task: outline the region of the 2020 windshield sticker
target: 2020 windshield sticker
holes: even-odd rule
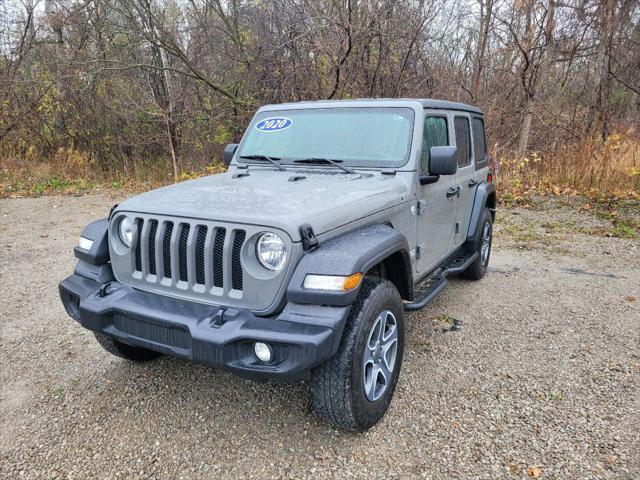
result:
[[[284,117],[271,117],[260,121],[256,124],[255,128],[262,132],[269,132],[280,131],[290,127],[293,123],[291,119]]]

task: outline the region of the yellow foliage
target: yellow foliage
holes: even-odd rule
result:
[[[537,152],[532,152],[524,159],[506,155],[497,159],[494,164],[495,177],[503,198],[513,201],[523,201],[530,193],[562,195],[615,196],[638,198],[640,189],[640,140],[633,129],[623,132],[614,132],[604,142],[590,138],[576,144],[562,145],[552,152],[544,156]]]

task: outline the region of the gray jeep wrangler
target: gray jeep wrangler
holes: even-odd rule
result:
[[[255,380],[309,378],[312,403],[319,416],[340,427],[363,432],[381,419],[390,404],[399,376],[405,343],[404,311],[421,310],[447,283],[446,277],[455,273],[477,281],[487,272],[497,196],[489,174],[483,112],[465,104],[433,100],[388,100],[306,102],[265,106],[256,113],[239,145],[228,145],[224,152],[228,172],[165,187],[136,196],[113,208],[108,218],[87,225],[74,252],[78,260],[74,274],[60,283],[59,292],[67,313],[84,327],[93,331],[99,343],[110,353],[134,361],[147,361],[163,354],[221,367]]]

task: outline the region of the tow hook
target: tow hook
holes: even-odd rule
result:
[[[101,286],[98,292],[98,297],[103,298],[110,294],[112,292],[109,292],[108,287],[110,286],[111,282],[107,282],[102,285]]]

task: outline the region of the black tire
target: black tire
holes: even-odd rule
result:
[[[395,286],[390,281],[374,278],[365,278],[361,287],[359,295],[348,317],[337,354],[328,361],[311,371],[310,389],[313,408],[320,417],[336,426],[353,431],[364,431],[372,427],[384,416],[392,399],[401,367],[404,347],[404,333],[403,306],[401,298]],[[391,370],[391,381],[387,382],[380,397],[374,401],[369,400],[365,391],[365,356],[365,349],[371,340],[374,326],[383,312],[391,312],[394,317],[397,340],[396,345],[395,361]],[[377,388],[374,383],[373,392]]]
[[[137,362],[144,362],[152,360],[162,355],[162,354],[148,349],[135,347],[128,345],[108,335],[102,333],[94,332],[94,334],[98,342],[105,350],[114,355],[125,359]]]
[[[493,220],[489,208],[484,208],[479,227],[473,240],[469,241],[466,247],[472,252],[478,252],[478,258],[460,275],[464,278],[472,280],[480,280],[486,273],[488,266],[492,244]],[[484,258],[483,257],[482,249],[486,231],[489,235],[488,244],[488,249]]]

